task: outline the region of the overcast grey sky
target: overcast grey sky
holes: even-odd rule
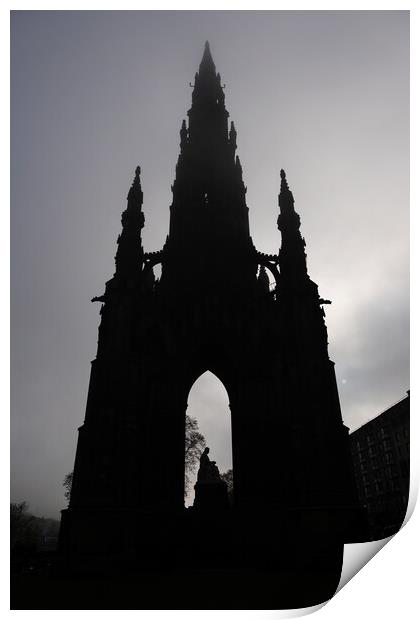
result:
[[[104,291],[104,282],[112,276],[121,214],[136,165],[141,163],[146,223],[142,240],[146,251],[160,250],[168,231],[171,190],[179,147],[179,129],[191,101],[191,83],[198,68],[205,40],[209,39],[216,66],[226,84],[226,105],[236,126],[254,243],[260,251],[277,254],[281,237],[276,225],[280,167],[285,167],[306,238],[309,274],[318,283],[321,296],[334,301],[326,309],[331,358],[335,361],[344,421],[352,430],[405,395],[409,382],[409,12],[312,12],[308,11],[248,12],[63,12],[13,12],[11,28],[11,107],[12,389],[12,501],[28,501],[34,513],[56,517],[65,506],[61,481],[73,467],[78,427],[83,421],[91,361],[96,353],[99,305],[89,300]],[[230,465],[230,426],[225,389],[211,374],[199,378],[189,398],[189,414],[196,417],[222,472]]]

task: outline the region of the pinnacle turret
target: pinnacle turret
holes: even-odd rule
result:
[[[188,132],[185,119],[183,119],[181,128],[180,133],[180,146],[182,152],[185,148],[187,144],[188,138]]]
[[[140,179],[141,166],[137,166],[135,170],[135,176],[127,197],[127,208],[122,214],[122,232],[117,241],[118,245],[117,253],[115,258],[116,266],[116,275],[121,276],[131,276],[136,277],[140,271],[143,253],[141,241],[141,230],[144,225],[144,215],[142,211],[143,195]]]
[[[266,271],[265,267],[262,265],[260,265],[258,277],[257,279],[259,288],[262,293],[268,293],[270,289],[270,285],[269,278]]]
[[[279,255],[280,271],[281,275],[287,278],[298,278],[307,277],[305,246],[305,242],[300,233],[300,217],[294,208],[294,198],[287,181],[285,172],[282,168],[280,172],[281,182],[280,192],[278,202],[280,209],[280,214],[278,218],[278,227],[281,232],[282,238],[281,249]]]
[[[235,152],[237,147],[237,134],[235,126],[233,121],[232,121],[230,126],[229,137],[229,141],[232,151],[233,156]]]
[[[143,201],[143,193],[141,188],[140,177],[141,169],[138,165],[135,170],[135,176],[127,197],[128,204],[127,209],[137,208],[141,209]]]
[[[282,214],[287,213],[294,212],[294,198],[292,193],[289,188],[284,169],[281,169],[280,173],[281,181],[281,185],[279,197],[279,206]]]

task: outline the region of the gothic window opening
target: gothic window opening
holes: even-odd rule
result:
[[[193,429],[193,433],[197,431],[204,437],[205,444],[199,443],[197,452],[201,454],[205,447],[209,448],[209,461],[214,461],[222,477],[227,472],[232,473],[232,452],[231,419],[228,394],[222,382],[211,372],[207,371],[198,378],[191,388],[188,398],[187,416],[197,421],[197,427]],[[185,503],[187,507],[193,505],[195,496],[194,486],[197,481],[197,476],[199,468],[199,459],[195,460],[194,466],[190,466],[190,460],[186,453],[185,472]],[[186,450],[189,445],[188,431],[192,429],[187,420],[186,429]]]

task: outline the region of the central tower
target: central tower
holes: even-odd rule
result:
[[[173,200],[170,210],[170,227],[162,273],[161,290],[167,292],[173,291],[178,296],[194,289],[194,295],[201,295],[213,290],[228,295],[249,294],[255,286],[255,261],[251,260],[253,248],[249,230],[248,211],[245,198],[246,194],[239,157],[235,157],[236,147],[236,131],[232,121],[228,130],[228,113],[225,107],[225,97],[220,75],[216,70],[207,41],[192,93],[192,106],[188,112],[189,124],[183,121],[180,133],[180,153],[176,168],[176,176],[173,186]]]
[[[342,421],[333,362],[329,359],[323,305],[317,286],[307,275],[305,244],[300,232],[300,219],[283,169],[280,174],[278,229],[281,233],[281,248],[276,256],[257,251],[250,236],[246,195],[240,162],[236,154],[236,129],[232,122],[229,128],[223,87],[207,42],[194,85],[188,123],[182,122],[168,237],[161,251],[144,253],[140,235],[145,222],[139,166],[129,192],[118,244],[115,275],[106,283],[105,293],[93,300],[102,302],[97,357],[93,360],[85,420],[80,428],[70,505],[63,513],[60,548],[72,558],[106,548],[122,554],[147,549],[149,528],[166,523],[155,537],[170,549],[180,534],[170,529],[193,517],[184,507],[184,465],[185,419],[189,390],[199,376],[209,369],[223,382],[229,397],[232,422],[234,505],[228,518],[232,532],[247,532],[258,524],[273,524],[271,546],[281,530],[294,522],[307,523],[315,538],[331,527],[343,541],[345,525],[354,513],[356,505],[347,430]],[[152,267],[161,263],[161,280],[156,281]],[[275,285],[271,290],[267,269]]]

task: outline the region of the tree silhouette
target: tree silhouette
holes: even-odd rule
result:
[[[191,486],[192,481],[192,477],[194,474],[201,455],[206,446],[206,442],[204,436],[200,433],[197,420],[189,415],[186,415],[185,434],[185,471],[184,496],[187,496]]]
[[[63,486],[65,490],[64,495],[67,500],[70,501],[71,490],[73,478],[73,471],[68,473],[67,473],[65,477],[63,482]]]
[[[25,501],[20,503],[10,503],[10,523],[11,545],[11,551],[14,552],[18,550],[23,551],[32,550],[36,548],[37,541],[40,535],[38,519],[28,512],[28,505]]]

